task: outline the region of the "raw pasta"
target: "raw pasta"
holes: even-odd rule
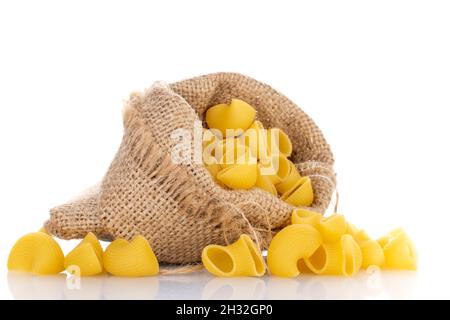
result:
[[[88,276],[95,275],[99,274],[103,272],[103,263],[102,258],[103,250],[97,238],[93,233],[89,233],[71,252],[69,252],[65,258],[65,269],[69,271],[71,266],[78,266],[81,276]]]
[[[305,265],[316,274],[340,275],[351,276],[355,274],[360,268],[362,264],[362,254],[358,245],[351,235],[346,234],[341,236],[339,240],[334,242],[323,242],[319,248],[309,258],[305,258]]]
[[[273,275],[284,277],[294,277],[299,275],[300,271],[298,265],[298,261],[310,257],[319,247],[321,243],[321,237],[318,231],[312,226],[304,224],[294,224],[286,227],[277,233],[272,240],[269,247],[267,256],[268,268]]]
[[[385,259],[385,263],[384,265],[386,268],[397,269],[417,270],[417,256],[415,248],[413,244],[409,238],[404,231],[399,227],[384,237],[378,240],[378,242],[382,248],[384,253]]]
[[[261,254],[251,239],[248,235],[243,234],[236,242],[227,246],[211,245],[205,247],[202,252],[202,260],[203,264],[208,271],[214,275],[223,277],[244,276],[262,276],[265,272],[265,266]]]
[[[309,206],[313,203],[314,197],[311,181],[309,177],[303,177],[290,189],[284,193],[281,197],[281,199],[295,206]]]
[[[36,232],[25,235],[16,242],[11,251],[8,260],[8,270],[15,271],[29,272],[36,275],[42,275],[57,274],[64,270],[64,255],[58,243],[49,235],[43,232]]]
[[[206,113],[206,122],[209,128],[214,129],[219,129],[223,137],[228,137],[227,132],[232,131],[232,136],[237,136],[250,127],[254,122],[256,114],[256,110],[244,101],[237,99],[232,99],[229,105],[225,104],[216,105],[208,109]]]
[[[126,276],[135,277],[156,275],[159,271],[159,265],[156,257],[147,240],[141,236],[137,236],[130,242],[124,239],[116,239],[108,246],[103,254],[103,262],[106,271],[113,275],[120,276]]]
[[[262,123],[256,119],[256,110],[244,101],[237,99],[232,99],[230,104],[220,104],[210,107],[206,112],[206,123],[209,129],[203,128],[202,144],[203,148],[203,161],[207,169],[218,184],[233,189],[249,189],[253,187],[259,188],[276,196],[280,195],[281,199],[294,206],[311,206],[314,200],[314,194],[310,177],[302,177],[294,164],[288,158],[292,153],[292,144],[290,139],[284,131],[278,128],[265,129]]]

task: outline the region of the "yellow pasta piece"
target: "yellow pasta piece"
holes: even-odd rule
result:
[[[290,167],[288,175],[280,182],[279,182],[276,186],[277,191],[281,194],[283,194],[289,190],[302,178],[294,164],[290,161],[288,160]]]
[[[269,159],[262,159],[260,162],[260,170],[261,174],[267,176],[272,182],[275,185],[283,181],[290,173],[291,168],[289,160],[281,154],[276,155],[272,155]]]
[[[367,234],[365,230],[360,230],[354,235],[354,239],[359,243],[361,243],[365,241],[371,240],[370,236]]]
[[[76,266],[79,268],[81,276],[87,276],[96,275],[102,273],[103,269],[102,263],[91,244],[85,243],[77,246],[66,256],[65,261],[65,269],[68,270],[72,266]]]
[[[292,154],[292,144],[290,139],[288,135],[282,130],[278,128],[272,128],[267,130],[267,138],[268,142],[267,143],[270,154],[275,154],[279,152],[283,153],[287,158]]]
[[[156,257],[147,240],[142,236],[137,236],[130,242],[124,239],[116,239],[108,246],[103,255],[103,262],[106,271],[113,275],[135,277],[156,275],[159,271],[159,265]]]
[[[219,104],[209,108],[206,112],[206,123],[210,129],[217,129],[221,131],[223,137],[227,137],[227,129],[234,131],[232,135],[235,136],[240,135],[252,125],[255,119],[256,113],[255,109],[247,103],[239,99],[232,99],[229,105],[225,104]]]
[[[236,164],[232,166],[227,167],[223,169],[217,174],[216,178],[225,185],[230,188],[235,189],[248,189],[254,187],[256,183],[258,174],[258,168],[256,163],[254,164]]]
[[[304,177],[298,181],[292,188],[284,193],[281,197],[281,199],[292,205],[297,206],[309,206],[313,203],[314,197],[311,181],[309,177]]]
[[[92,233],[88,233],[84,239],[65,257],[65,268],[67,271],[70,266],[78,266],[80,270],[80,276],[87,276],[96,275],[102,273],[103,269],[103,265],[102,258],[103,250],[96,236]]]
[[[319,213],[314,211],[298,208],[299,209],[294,209],[292,214],[291,217],[291,223],[294,224],[306,224],[310,225],[314,227],[318,227],[317,226],[323,218],[323,216]]]
[[[270,271],[273,275],[284,277],[293,277],[298,276],[300,272],[298,263],[301,259],[305,259],[311,256],[319,247],[321,243],[321,237],[318,231],[312,226],[304,224],[294,224],[284,228],[275,235],[272,240],[269,247],[267,257],[268,266]]]
[[[375,266],[382,267],[385,261],[385,258],[383,250],[378,242],[370,239],[371,240],[366,240],[359,243],[360,248],[362,253],[362,268],[367,268],[371,266]]]
[[[347,221],[347,229],[346,233],[349,234],[353,236],[355,236],[359,231],[356,227],[355,225],[350,222]]]
[[[36,232],[25,235],[16,242],[9,255],[8,262],[8,270],[15,271],[29,272],[33,274],[40,275],[57,274],[64,270],[64,255],[58,243],[49,235],[43,232]]]
[[[376,266],[380,267],[384,265],[385,258],[383,250],[380,244],[376,241],[371,239],[369,235],[363,230],[356,231],[358,232],[352,231],[354,233],[353,237],[360,247],[362,254],[363,260],[362,264],[362,268],[367,268],[371,266]]]
[[[202,260],[203,264],[208,271],[216,276],[225,277],[248,276],[262,276],[265,272],[265,266],[261,254],[251,239],[248,235],[243,234],[236,242],[227,246],[213,245],[209,245],[204,248],[202,252]]]
[[[381,246],[383,250],[385,258],[385,262],[384,267],[394,269],[417,270],[417,256],[415,248],[413,244],[405,232],[400,228],[398,228],[391,232],[386,236],[378,240],[378,242]]]
[[[259,159],[269,158],[269,151],[267,147],[267,132],[260,121],[255,120],[254,122],[243,135],[238,138],[252,151],[250,152]]]
[[[309,257],[305,258],[305,265],[316,274],[341,275],[350,276],[355,274],[360,268],[362,264],[362,254],[358,245],[351,235],[345,234],[339,239],[341,240],[332,243],[328,242],[322,243],[316,251]]]
[[[103,249],[98,239],[93,232],[89,232],[80,243],[81,244],[89,243],[93,248],[97,256],[101,258],[103,253]]]
[[[302,209],[295,209],[292,214],[291,219],[292,224],[308,224],[314,227],[318,230],[322,237],[322,241],[327,242],[334,242],[339,241],[342,235],[346,234],[347,228],[347,224],[343,215],[338,214],[334,214],[329,217],[324,217],[319,213],[313,211]]]
[[[334,214],[329,217],[323,218],[319,221],[319,223],[317,227],[322,236],[323,242],[336,242],[340,240],[342,236],[346,233],[347,225],[344,216],[339,214]]]
[[[274,195],[277,195],[277,191],[271,180],[267,177],[269,176],[261,175],[259,168],[258,169],[258,174],[255,186],[256,187],[266,191]]]

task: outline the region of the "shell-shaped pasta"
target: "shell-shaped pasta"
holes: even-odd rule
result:
[[[362,264],[362,255],[361,250],[352,236],[345,234],[338,241],[330,243],[322,243],[314,253],[309,257],[305,259],[305,265],[313,272],[317,274],[340,275],[350,276],[355,274],[360,268]]]
[[[270,154],[267,145],[267,131],[259,120],[255,120],[253,124],[247,129],[243,135],[239,137],[240,141],[248,147],[251,151],[253,155],[260,159],[268,158]]]
[[[66,255],[64,265],[66,270],[71,266],[76,266],[79,268],[81,276],[87,276],[96,275],[102,273],[103,269],[103,263],[102,258],[103,250],[97,238],[94,234],[90,232],[85,237],[73,250]]]
[[[289,173],[281,182],[276,185],[276,187],[277,191],[281,194],[283,194],[289,190],[302,178],[300,174],[295,166],[292,162],[288,160],[290,166]]]
[[[213,245],[209,245],[204,248],[202,252],[202,260],[203,264],[208,271],[214,275],[222,277],[251,276],[262,276],[265,272],[265,267],[263,259],[259,251],[252,240],[248,235],[243,234],[236,242],[227,246]]]
[[[79,268],[81,276],[87,276],[96,275],[102,273],[103,269],[102,261],[101,260],[90,243],[82,243],[76,247],[66,256],[65,261],[65,266],[66,270],[69,270],[71,266],[76,266]]]
[[[378,242],[381,246],[383,250],[385,258],[385,262],[384,267],[394,269],[417,270],[417,256],[415,248],[412,242],[404,231],[400,227],[391,232],[386,236],[378,240]]]
[[[256,187],[266,191],[274,195],[277,195],[277,191],[275,187],[272,182],[267,176],[261,175],[259,168],[258,169],[258,174],[255,186]]]
[[[298,181],[292,188],[284,193],[281,197],[281,199],[292,205],[297,206],[309,206],[313,203],[314,199],[314,195],[311,181],[309,177],[304,177]]]
[[[281,154],[276,154],[278,155],[273,155],[269,158],[260,160],[260,170],[261,174],[267,176],[271,180],[274,185],[276,185],[281,182],[289,176],[291,169],[290,162],[285,156]]]
[[[229,105],[225,104],[219,104],[209,108],[206,112],[206,123],[210,129],[217,129],[221,131],[223,137],[227,137],[227,129],[234,131],[233,136],[240,135],[252,125],[255,119],[256,114],[256,110],[246,102],[239,99],[232,99]]]
[[[272,128],[267,130],[267,145],[271,155],[280,152],[288,157],[292,154],[292,144],[290,139],[288,135],[282,130],[278,128]]]
[[[80,243],[80,245],[83,244],[87,243],[91,244],[97,256],[102,257],[103,251],[103,249],[98,239],[93,232],[89,232]]]
[[[43,232],[36,232],[25,235],[16,242],[9,255],[8,262],[8,270],[15,271],[29,272],[38,275],[42,275],[57,274],[64,270],[64,255],[58,243],[49,235]]]
[[[137,236],[130,242],[124,239],[116,239],[108,246],[103,254],[103,262],[106,271],[113,275],[133,277],[156,275],[159,271],[159,265],[156,257],[151,247],[146,239],[142,236]]]
[[[235,189],[247,189],[251,188],[255,186],[257,180],[258,170],[257,163],[253,164],[236,164],[232,166],[227,167],[223,169],[217,174],[216,178],[225,185],[230,188]]]
[[[298,263],[301,259],[305,259],[311,256],[319,247],[321,243],[321,237],[318,231],[312,226],[304,224],[294,224],[284,228],[275,235],[272,240],[269,247],[267,257],[268,266],[270,271],[273,275],[284,277],[294,277],[300,274]]]
[[[364,241],[359,244],[362,254],[362,268],[367,268],[371,266],[376,266],[381,267],[384,265],[385,259],[383,250],[378,242],[374,240],[369,239]]]
[[[291,223],[294,224],[307,224],[316,227],[323,218],[323,217],[320,213],[313,211],[300,208],[296,209],[294,209],[291,216]]]

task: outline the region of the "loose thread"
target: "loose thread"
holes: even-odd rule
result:
[[[198,263],[200,264],[187,265],[179,267],[171,268],[160,268],[160,270],[159,274],[162,275],[173,275],[186,274],[200,271],[204,268],[202,264]]]
[[[335,190],[335,198],[334,213],[336,214],[338,212],[339,198],[339,193],[336,185]]]

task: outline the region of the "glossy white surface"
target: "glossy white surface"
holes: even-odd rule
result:
[[[417,275],[412,272],[385,272],[378,274],[362,272],[353,278],[331,277],[320,277],[308,275],[293,279],[289,279],[273,277],[253,278],[215,278],[204,272],[189,275],[165,276],[143,278],[122,278],[107,276],[90,277],[81,279],[79,288],[75,284],[72,278],[66,278],[65,275],[37,277],[22,274],[8,273],[8,285],[12,297],[16,299],[184,299],[314,299],[405,299],[417,297]]]

